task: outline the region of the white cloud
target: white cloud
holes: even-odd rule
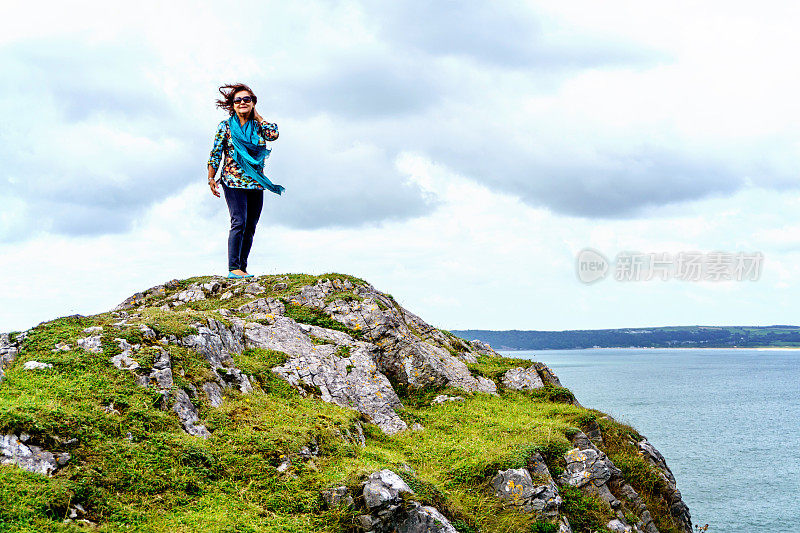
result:
[[[0,272],[11,282],[0,298],[0,330],[24,327],[57,314],[104,311],[132,292],[174,277],[224,271],[227,215],[223,200],[212,199],[205,186],[205,164],[220,112],[213,108],[217,85],[240,79],[257,91],[261,113],[281,127],[267,173],[288,189],[285,197],[268,197],[251,260],[263,272],[349,272],[366,278],[439,326],[454,328],[476,327],[553,329],[694,323],[785,323],[798,272],[796,225],[800,78],[791,67],[798,40],[793,6],[770,2],[756,12],[744,4],[675,2],[663,6],[629,1],[509,4],[463,3],[457,16],[440,5],[425,15],[403,6],[357,2],[241,2],[233,9],[214,2],[145,2],[122,5],[90,1],[39,5],[36,18],[20,3],[5,8],[10,25],[0,37],[0,110],[7,119],[0,126]],[[673,252],[688,250],[762,251],[767,261],[760,282],[718,285],[679,282],[581,285],[574,275],[574,254],[588,245],[612,256],[618,251]],[[403,32],[401,20],[420,23]]]

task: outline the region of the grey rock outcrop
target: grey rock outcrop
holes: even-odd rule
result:
[[[94,353],[102,353],[102,348],[101,337],[100,333],[83,338],[77,338],[77,346],[89,352]]]
[[[217,384],[224,389],[234,387],[244,394],[252,391],[252,385],[248,377],[235,366],[231,353],[240,353],[244,349],[243,340],[243,323],[237,319],[230,328],[220,321],[208,317],[206,324],[199,323],[194,325],[199,333],[183,337],[180,341],[182,345],[192,349],[204,356],[209,363],[217,378]]]
[[[186,303],[198,301],[206,299],[206,297],[202,287],[198,284],[192,284],[184,290],[174,294],[166,299],[169,300],[174,300],[181,303]]]
[[[328,508],[335,508],[343,505],[350,508],[354,508],[355,504],[349,489],[345,486],[339,486],[322,491],[322,496],[325,503]]]
[[[24,334],[18,335],[16,339],[12,342],[9,334],[5,333],[0,335],[0,382],[2,382],[5,378],[4,368],[15,360],[19,352],[19,342],[24,338]]]
[[[532,480],[530,472],[525,468],[499,471],[492,481],[496,496],[522,511],[535,513],[540,516],[549,518],[557,516],[562,502],[558,489],[552,479],[546,480],[543,484],[536,483]]]
[[[170,408],[177,416],[184,430],[190,435],[208,438],[210,433],[205,426],[199,423],[199,416],[197,410],[186,391],[174,388],[174,381],[172,373],[171,359],[168,352],[164,348],[157,346],[149,348],[156,351],[153,361],[152,369],[146,370],[141,368],[138,362],[132,358],[135,352],[141,349],[140,345],[131,345],[124,339],[116,339],[122,352],[111,359],[112,363],[119,369],[125,370],[135,373],[137,385],[144,387],[154,387],[161,395],[163,408]],[[113,404],[108,411],[113,413]]]
[[[27,471],[49,476],[59,468],[67,463],[71,458],[69,453],[54,454],[40,447],[29,443],[30,437],[24,434],[20,435],[11,434],[0,435],[0,464],[14,464]]]
[[[637,446],[647,460],[658,469],[662,478],[666,485],[667,489],[665,496],[670,508],[670,513],[675,521],[681,526],[686,533],[691,533],[692,529],[691,516],[688,507],[682,499],[681,493],[677,488],[676,481],[664,458],[660,452],[648,442],[646,438],[636,444]]]
[[[449,386],[472,392],[496,393],[496,384],[485,378],[472,376],[462,358],[452,355],[458,352],[446,334],[427,324],[418,317],[407,311],[369,285],[355,286],[347,280],[322,280],[313,285],[303,287],[298,295],[291,300],[295,303],[318,308],[353,330],[361,332],[365,339],[377,345],[380,350],[376,358],[377,370],[402,383],[416,387],[436,386],[441,387]],[[329,299],[335,292],[348,290],[358,295],[361,299]]]
[[[407,517],[396,529],[397,533],[458,533],[456,529],[452,525],[436,508],[429,506],[417,506],[410,510]]]
[[[246,347],[280,351],[290,356],[286,362],[272,370],[303,394],[314,393],[326,401],[357,410],[387,433],[392,434],[407,429],[407,425],[397,414],[396,409],[403,408],[390,380],[414,387],[455,387],[470,392],[496,393],[498,387],[492,380],[471,374],[465,363],[474,362],[480,353],[469,343],[429,325],[368,284],[357,284],[347,279],[321,279],[299,288],[296,294],[288,296],[288,302],[269,296],[257,297],[267,289],[259,280],[233,282],[221,279],[202,284],[196,283],[170,294],[180,286],[176,280],[131,297],[118,307],[122,320],[120,327],[128,326],[130,317],[125,310],[146,301],[155,306],[165,300],[175,303],[205,298],[217,298],[245,294],[254,299],[234,309],[221,309],[219,314],[225,321],[208,317],[202,322],[193,324],[197,332],[178,339],[156,339],[152,329],[140,329],[147,340],[164,344],[175,342],[203,355],[214,372],[216,380],[197,386],[211,407],[222,405],[222,390],[233,386],[243,393],[252,391],[250,379],[235,366],[232,354],[241,353]],[[299,323],[286,315],[286,305],[302,305],[316,309],[349,328],[353,334],[323,327]],[[289,285],[285,283],[272,286],[274,290],[287,290]],[[122,359],[123,366],[134,365]]]
[[[414,491],[393,471],[385,469],[370,475],[361,488],[361,494],[368,514],[363,514],[358,517],[360,531],[376,533],[457,533],[457,531],[445,516],[434,507],[422,505],[414,499]]]
[[[134,370],[139,368],[139,364],[131,356],[135,350],[138,350],[142,347],[138,344],[134,345],[129,344],[125,339],[115,338],[115,342],[117,342],[119,347],[122,351],[118,354],[112,357],[111,361],[117,368],[127,370]]]
[[[530,391],[542,388],[544,384],[535,367],[526,368],[519,367],[508,370],[502,377],[502,383],[507,389]]]
[[[460,396],[438,395],[432,400],[431,404],[434,405],[449,402],[461,402],[465,401],[465,398]]]
[[[199,417],[197,411],[187,393],[182,389],[178,389],[173,392],[173,410],[177,415],[185,431],[191,435],[206,438],[210,437],[210,433],[205,426],[199,423]]]
[[[607,527],[610,531],[617,533],[633,533],[634,529],[623,521],[618,519],[615,519],[608,522]]]
[[[475,351],[482,355],[493,356],[498,356],[499,354],[492,349],[490,345],[479,340],[479,339],[475,339],[469,342]]]
[[[276,316],[271,324],[247,323],[244,330],[245,343],[249,346],[280,351],[292,356],[285,364],[276,367],[272,370],[304,394],[310,390],[318,392],[323,400],[360,411],[389,435],[408,428],[394,410],[403,406],[387,377],[376,369],[375,358],[377,350],[375,345],[357,340],[343,332],[311,325],[299,324],[286,316]],[[311,336],[329,341],[333,344],[317,345],[312,340]]]
[[[565,453],[567,467],[559,480],[563,483],[583,488],[597,495],[616,511],[618,523],[615,527],[630,527],[632,532],[658,533],[658,530],[646,505],[639,495],[627,481],[622,477],[621,472],[605,454],[599,450],[588,436],[579,431],[573,438],[573,444],[577,447]],[[638,524],[628,524],[622,509],[623,502],[627,508],[633,511],[639,518]],[[691,523],[689,523],[688,533],[691,529]]]
[[[266,298],[259,298],[243,305],[235,309],[236,312],[247,314],[256,313],[261,313],[273,315],[282,315],[285,311],[285,306],[280,300],[270,297]]]
[[[614,509],[620,507],[620,502],[613,494],[606,483],[613,477],[621,475],[621,471],[615,467],[612,461],[602,452],[594,446],[586,436],[581,433],[575,440],[580,446],[572,449],[565,453],[566,468],[560,478],[561,483],[580,488],[585,486],[592,492],[598,495]]]
[[[363,485],[363,496],[366,506],[371,510],[384,509],[391,506],[400,504],[403,493],[413,494],[413,492],[403,479],[391,470],[385,469],[370,475]]]
[[[563,387],[560,381],[553,371],[546,365],[540,362],[534,362],[533,366],[537,371],[543,382],[551,385],[557,387]]]
[[[322,399],[344,407],[355,409],[364,414],[387,434],[394,434],[407,428],[406,424],[397,414],[395,410],[402,407],[400,400],[386,376],[376,370],[371,353],[373,346],[362,342],[354,342],[350,348],[349,354],[343,357],[337,355],[336,345],[320,345],[310,352],[292,358],[283,365],[273,368],[274,372],[302,391],[308,386],[317,388]]]
[[[53,365],[49,363],[45,363],[36,361],[28,361],[24,363],[23,368],[25,370],[44,370],[48,369],[53,368]]]

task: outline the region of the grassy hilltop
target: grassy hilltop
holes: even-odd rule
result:
[[[357,496],[355,507],[326,505],[320,492],[343,484],[354,492],[367,475],[385,468],[397,472],[414,492],[416,500],[439,510],[459,532],[559,531],[552,521],[505,504],[495,496],[491,481],[498,470],[525,467],[538,451],[555,479],[566,469],[565,455],[579,432],[602,435],[594,441],[641,497],[661,533],[681,531],[670,513],[663,474],[636,448],[642,437],[635,430],[591,409],[579,406],[569,391],[549,383],[536,390],[520,391],[504,388],[501,378],[509,368],[532,368],[532,361],[477,354],[469,344],[443,331],[454,355],[474,354],[474,362],[465,363],[473,376],[487,378],[497,384],[497,394],[474,392],[439,384],[423,387],[388,377],[402,404],[395,412],[409,428],[389,436],[361,412],[324,401],[317,388],[296,388],[272,370],[291,359],[286,352],[249,346],[231,355],[234,366],[249,378],[253,391],[224,388],[219,406],[213,407],[202,393],[204,385],[218,378],[203,355],[175,340],[198,334],[198,325],[212,318],[231,328],[238,318],[269,326],[276,317],[236,310],[260,297],[283,303],[283,315],[297,322],[343,333],[358,341],[370,340],[369,332],[337,320],[319,306],[304,305],[296,296],[322,280],[346,280],[356,288],[331,292],[324,305],[366,304],[365,281],[350,276],[289,274],[236,282],[208,276],[174,281],[133,296],[122,309],[96,315],[59,318],[8,336],[8,343],[17,345],[18,355],[4,366],[5,378],[0,384],[0,435],[12,435],[53,454],[69,454],[69,459],[50,475],[30,472],[11,464],[0,465],[0,531],[39,533],[71,531],[234,532],[327,532],[358,531],[357,516],[365,512]],[[576,532],[607,531],[606,524],[622,512],[632,524],[638,520],[634,506],[613,509],[597,494],[559,482],[561,511]],[[184,390],[209,438],[188,435],[170,404],[169,393]],[[136,380],[154,369],[161,351],[169,353],[173,381],[169,392]],[[97,353],[78,345],[88,327],[102,327]],[[119,338],[138,348],[125,353],[139,366],[135,371],[118,367],[110,361],[126,350]],[[203,298],[184,302],[176,296],[204,284],[217,284]],[[402,308],[387,294],[377,305],[385,316]],[[432,405],[433,397],[443,394],[465,398]],[[314,347],[324,347],[332,341],[311,335]],[[32,360],[53,367],[25,369]],[[255,281],[264,290],[254,293],[246,287]],[[340,346],[336,353],[345,358],[347,350]]]

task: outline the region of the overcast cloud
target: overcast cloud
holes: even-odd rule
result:
[[[226,205],[206,191],[206,163],[216,127],[226,114],[214,107],[218,85],[236,81],[248,82],[259,96],[258,111],[281,129],[266,170],[272,180],[287,187],[283,197],[267,194],[262,225],[311,241],[316,232],[356,239],[392,227],[396,237],[414,228],[417,247],[405,250],[406,268],[420,275],[425,254],[443,244],[432,229],[459,201],[458,194],[493,196],[493,202],[532,222],[619,231],[617,224],[679,217],[686,211],[761,194],[797,195],[800,157],[800,80],[791,67],[798,44],[798,10],[787,3],[769,3],[756,12],[749,5],[726,2],[697,3],[679,0],[664,6],[626,2],[389,2],[316,0],[302,3],[243,0],[233,9],[213,1],[138,2],[119,6],[92,0],[38,4],[33,18],[29,6],[18,3],[3,7],[8,26],[0,36],[0,206],[0,245],[9,257],[38,242],[56,248],[70,242],[124,241],[141,231],[157,231],[152,217],[169,206],[196,228],[212,220],[225,226]],[[777,250],[795,251],[797,242],[780,236],[796,223],[772,217],[772,226],[754,229]],[[484,236],[477,227],[467,235],[477,247],[489,240],[516,242],[511,234]],[[554,254],[589,244],[549,245]],[[185,258],[195,234],[188,229],[178,246],[187,247]],[[423,161],[436,171],[422,172],[409,161]],[[443,175],[459,192],[439,186]]]
[[[321,3],[316,10],[246,2],[240,6],[250,20],[265,20],[264,31],[251,31],[238,43],[235,29],[213,24],[225,16],[210,4],[178,21],[167,50],[154,33],[134,31],[119,20],[102,20],[82,31],[16,39],[0,47],[0,65],[4,72],[2,113],[9,118],[2,127],[3,196],[15,209],[4,218],[0,236],[7,241],[27,238],[17,228],[73,234],[124,233],[148,207],[201,179],[216,121],[224,117],[214,111],[215,85],[238,79],[249,81],[261,96],[261,113],[278,122],[282,134],[270,163],[269,174],[288,189],[285,197],[271,205],[270,219],[290,227],[350,226],[424,215],[435,206],[394,170],[394,161],[401,152],[411,149],[489,186],[515,194],[530,204],[570,215],[608,218],[638,216],[649,206],[731,193],[744,181],[744,169],[720,163],[717,155],[686,149],[686,141],[675,135],[654,148],[653,124],[646,120],[610,131],[587,110],[576,110],[563,90],[586,73],[605,72],[605,85],[619,83],[615,76],[647,75],[670,61],[670,53],[599,28],[588,32],[553,22],[553,16],[523,3],[457,2]],[[207,53],[174,68],[174,61],[213,28],[210,38],[237,43],[230,52]],[[36,121],[20,108],[19,90],[36,106]],[[601,86],[606,103],[598,97],[595,105],[612,107],[622,103]],[[241,63],[233,76],[228,61]]]

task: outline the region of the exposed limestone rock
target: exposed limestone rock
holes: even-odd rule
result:
[[[475,351],[482,355],[493,356],[498,356],[499,354],[492,349],[491,346],[483,342],[478,339],[473,339],[475,340],[469,341],[469,343]]]
[[[354,343],[355,339],[348,334],[340,331],[307,324],[298,323],[299,328],[309,336],[328,341],[331,343],[341,346],[348,346]]]
[[[524,390],[529,391],[541,388],[545,385],[534,367],[525,368],[519,367],[508,370],[502,377],[502,383],[506,388],[516,390]]]
[[[68,523],[75,522],[86,525],[90,527],[96,527],[97,524],[85,518],[87,514],[85,508],[81,504],[77,503],[73,503],[69,508],[67,518],[64,519],[64,523]]]
[[[248,377],[236,367],[230,353],[240,353],[243,349],[243,327],[240,321],[235,321],[231,328],[226,327],[222,322],[209,318],[206,325],[200,324],[195,325],[198,331],[197,335],[189,335],[181,339],[180,343],[200,353],[207,359],[218,378],[218,384],[224,388],[234,387],[244,394],[253,390]]]
[[[280,300],[270,297],[266,298],[259,298],[241,306],[235,309],[236,312],[248,314],[257,312],[274,315],[282,315],[285,311],[285,306]]]
[[[548,475],[546,484],[534,484],[529,471],[525,468],[499,471],[492,481],[496,496],[522,511],[527,512],[533,512],[540,516],[549,518],[557,516],[562,501],[557,488]]]
[[[662,454],[645,439],[644,439],[636,445],[652,465],[658,469],[667,486],[667,493],[665,496],[670,507],[670,512],[674,520],[679,523],[686,533],[692,533],[691,516],[687,505],[683,502],[681,494],[677,487],[675,479]]]
[[[11,342],[9,334],[0,334],[0,383],[4,380],[5,376],[3,368],[15,359],[19,352],[19,347],[18,342],[22,339],[17,338],[16,342]]]
[[[136,381],[140,386],[153,387],[158,390],[163,399],[164,407],[170,405],[178,417],[184,430],[190,435],[208,438],[210,433],[205,426],[199,423],[199,415],[187,392],[181,389],[174,390],[174,381],[172,373],[171,359],[169,354],[164,348],[154,347],[158,352],[154,358],[153,367],[149,374],[139,374]],[[136,367],[126,368],[130,370],[139,369],[138,363]]]
[[[131,358],[134,350],[139,350],[141,345],[130,345],[125,339],[115,338],[114,340],[117,342],[122,352],[112,357],[111,361],[117,368],[127,370],[134,370],[140,367],[137,361]]]
[[[67,351],[71,351],[71,347],[68,343],[58,342],[60,343],[56,343],[54,349],[51,350],[51,352]]]
[[[595,494],[608,503],[613,509],[617,509],[618,519],[624,527],[632,527],[632,531],[640,531],[648,533],[658,533],[658,530],[647,507],[637,493],[623,478],[620,471],[606,455],[597,448],[588,436],[579,431],[573,438],[573,443],[576,447],[565,454],[567,468],[560,478],[561,482],[584,488]],[[634,511],[640,519],[640,523],[631,525],[627,523],[621,510],[622,503],[617,496],[624,499],[628,508]]]
[[[145,299],[146,295],[144,292],[137,292],[131,296],[126,299],[121,303],[114,308],[113,311],[117,311],[130,308],[135,306],[140,303]]]
[[[613,465],[604,453],[594,449],[588,449],[582,450],[578,448],[571,449],[564,455],[567,465],[561,479],[563,483],[580,488],[590,483],[599,486],[604,484],[611,478]]]
[[[355,504],[352,496],[349,490],[346,486],[341,486],[322,491],[322,496],[328,508],[336,508],[343,504],[348,507],[353,508]]]
[[[625,502],[626,506],[632,509],[640,519],[640,523],[637,525],[639,529],[648,533],[659,533],[653,521],[649,511],[638,493],[624,479],[617,477],[613,477],[609,484],[613,493],[618,495]]]
[[[618,508],[622,503],[612,494],[607,484],[611,477],[622,475],[604,453],[598,450],[584,435],[585,440],[590,444],[583,449],[575,448],[569,451],[564,455],[567,465],[559,480],[563,483],[580,488],[586,486],[605,501],[614,509]]]
[[[263,286],[256,282],[254,282],[247,285],[243,291],[247,294],[253,294],[253,295],[262,293],[266,290]]]
[[[413,508],[408,514],[407,518],[395,529],[399,533],[459,533],[446,518],[436,509],[430,506],[419,506]]]
[[[277,316],[270,326],[250,322],[245,325],[244,336],[247,345],[259,348],[281,351],[292,356],[301,356],[311,352],[317,348],[308,335],[297,322],[287,317]]]
[[[635,530],[626,524],[625,522],[619,519],[615,519],[608,522],[607,527],[610,530],[614,532],[625,533],[631,533]]]
[[[399,504],[403,493],[413,494],[413,492],[403,479],[391,470],[385,469],[370,475],[363,485],[363,496],[366,506],[371,510],[381,509],[393,505]]]
[[[45,363],[36,361],[28,361],[24,363],[23,368],[25,370],[42,370],[46,369],[53,368],[53,365],[49,363]]]
[[[156,339],[156,335],[154,330],[144,324],[140,324],[138,329],[142,334],[145,339],[154,340]]]
[[[28,443],[30,437],[24,434],[19,435],[13,434],[0,435],[0,464],[14,464],[25,470],[44,475],[51,475],[56,470],[67,463],[71,458],[69,453],[54,454],[37,446]]]
[[[426,532],[445,533],[458,533],[449,520],[433,507],[422,505],[411,498],[415,494],[402,479],[391,470],[386,469],[372,474],[362,485],[362,496],[369,514],[359,515],[358,520],[361,531],[380,533],[422,533]]]
[[[89,352],[94,353],[102,353],[101,334],[91,336],[77,339],[77,346]]]
[[[187,303],[206,299],[205,293],[198,284],[193,284],[186,289],[168,297],[167,300],[175,300],[182,303]]]
[[[202,285],[203,290],[213,294],[219,292],[223,286],[220,282],[213,280],[209,282]]]
[[[557,376],[552,371],[548,366],[543,363],[538,362],[534,362],[533,366],[538,372],[543,382],[558,387],[563,387],[563,386]]]
[[[211,382],[207,382],[202,385],[202,388],[210,405],[213,407],[217,407],[221,406],[223,402],[222,397],[222,391],[220,387],[215,383]]]
[[[417,387],[436,386],[449,386],[471,391],[496,393],[496,386],[490,379],[473,377],[462,360],[449,351],[457,352],[446,335],[407,311],[369,285],[356,287],[347,280],[321,280],[314,285],[303,287],[291,302],[318,308],[353,330],[363,332],[365,338],[381,348],[376,360],[378,370],[402,383]],[[341,299],[325,300],[335,292],[349,290],[362,297],[362,301]]]
[[[181,389],[177,389],[173,394],[173,410],[178,416],[186,432],[194,436],[198,436],[204,438],[208,438],[210,433],[203,424],[199,424],[198,414],[187,393]]]
[[[407,428],[406,424],[399,418],[394,409],[403,406],[386,376],[376,370],[372,357],[373,345],[350,339],[349,353],[345,356],[337,355],[337,345],[313,345],[306,335],[306,340],[291,338],[283,351],[292,355],[298,354],[283,365],[273,368],[274,372],[304,393],[306,387],[317,388],[323,400],[354,409],[364,414],[384,431],[389,434],[394,434]],[[297,349],[297,345],[306,342],[311,345],[309,350]],[[282,335],[283,340],[287,340],[287,335]]]
[[[454,402],[452,401],[458,402],[465,401],[465,398],[458,396],[438,395],[431,401],[432,405],[440,404],[447,402]]]
[[[144,375],[139,383],[144,386],[153,386],[158,389],[164,391],[168,391],[174,385],[171,366],[171,359],[168,352],[164,349],[159,347],[157,355],[154,358],[153,367],[149,375]]]
[[[94,335],[102,334],[103,330],[103,326],[91,326],[93,327],[88,327],[82,330],[85,335],[93,336]]]

